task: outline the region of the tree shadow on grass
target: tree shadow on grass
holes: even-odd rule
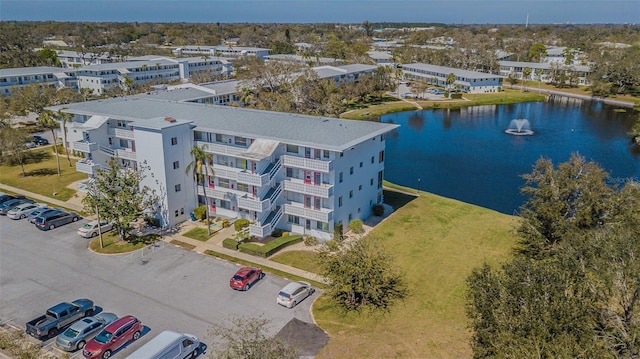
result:
[[[36,176],[46,176],[58,174],[56,169],[46,168],[39,168],[41,169],[36,169],[32,171],[25,172],[25,177]]]
[[[29,155],[25,161],[25,164],[29,164],[38,163],[42,162],[51,158],[51,153],[47,151],[30,151]]]

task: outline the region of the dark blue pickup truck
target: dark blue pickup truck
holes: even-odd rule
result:
[[[34,319],[26,323],[26,332],[31,335],[39,339],[48,338],[56,336],[61,329],[84,317],[92,315],[95,309],[93,301],[86,299],[79,299],[70,303],[66,302],[60,303],[48,309],[45,314]]]

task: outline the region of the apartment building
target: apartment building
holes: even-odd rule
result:
[[[349,64],[351,65],[335,66],[329,66],[329,65],[313,67],[313,69],[317,74],[319,79],[333,79],[338,85],[344,82],[344,83],[357,82],[361,76],[365,76],[372,75],[378,67],[374,65],[358,64]]]
[[[228,45],[206,46],[190,45],[177,48],[172,51],[176,56],[191,55],[225,57],[237,58],[247,56],[255,56],[263,59],[270,54],[270,49],[254,47],[244,47],[232,45]]]
[[[385,136],[398,125],[290,114],[158,99],[151,96],[135,96],[71,104],[51,108],[73,114],[73,122],[67,125],[68,146],[86,157],[77,163],[76,170],[92,176],[112,158],[117,157],[123,166],[139,169],[142,160],[151,170],[144,183],[162,195],[161,210],[156,214],[164,227],[188,220],[188,213],[200,204],[206,204],[210,215],[233,219],[246,218],[253,221],[249,228],[251,236],[264,237],[277,228],[296,233],[311,235],[322,240],[331,239],[336,222],[346,225],[353,219],[367,219],[371,214],[372,206],[383,201],[382,184],[384,176]],[[191,160],[190,152],[195,144],[213,156],[210,165],[215,172],[198,184],[184,171]]]
[[[107,63],[111,63],[117,60],[113,58],[109,53],[94,53],[77,51],[61,50],[55,50],[57,55],[57,59],[59,60],[62,67],[69,68],[76,68],[85,66],[92,65]]]
[[[240,96],[238,91],[239,83],[237,80],[226,80],[224,81],[218,81],[210,83],[197,84],[187,83],[178,85],[166,86],[154,86],[155,90],[138,96],[143,97],[172,101],[201,103],[206,104],[221,105],[240,104]]]
[[[77,83],[74,70],[52,67],[43,66],[39,67],[11,68],[0,69],[0,95],[7,96],[11,95],[12,89],[22,87],[35,83],[53,87],[57,89],[64,88],[77,88]]]
[[[406,79],[422,81],[431,84],[443,87],[447,87],[447,76],[454,73],[455,81],[452,86],[459,88],[462,92],[473,93],[478,93],[497,92],[503,85],[503,80],[506,76],[466,70],[442,66],[420,63],[404,64],[402,67],[403,77]]]
[[[524,79],[524,69],[527,68],[531,69],[531,72],[527,79],[545,82],[552,82],[554,78],[553,72],[564,72],[567,77],[571,77],[575,76],[579,85],[589,85],[590,83],[588,76],[590,72],[590,67],[583,65],[568,65],[558,62],[540,62],[542,63],[532,62],[504,61],[499,61],[500,69],[499,71],[501,75],[508,77],[509,76],[513,76],[518,79]]]
[[[132,61],[100,64],[81,67],[76,70],[79,87],[90,89],[97,94],[102,94],[109,89],[117,87],[126,89],[128,80],[132,81],[132,86],[147,83],[166,83],[174,81],[186,81],[197,71],[208,71],[214,74],[231,74],[232,66],[230,62],[223,58],[208,58],[198,57],[174,59],[163,57],[158,57],[144,61]]]

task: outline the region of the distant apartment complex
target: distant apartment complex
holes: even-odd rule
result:
[[[590,72],[590,67],[583,65],[565,65],[559,62],[543,62],[539,63],[533,62],[499,61],[500,69],[500,74],[507,77],[512,76],[518,79],[525,79],[524,69],[529,68],[530,70],[530,74],[526,79],[547,82],[552,82],[554,78],[553,72],[562,72],[568,77],[573,76],[577,79],[576,84],[581,85],[586,85],[590,84],[587,76]]]
[[[112,158],[117,157],[123,166],[137,169],[143,160],[151,169],[144,183],[163,195],[162,210],[157,214],[163,226],[171,226],[188,219],[188,215],[198,204],[206,204],[211,215],[229,218],[246,218],[252,221],[249,234],[259,237],[267,236],[276,228],[313,236],[322,240],[331,239],[336,223],[348,224],[352,219],[365,219],[371,215],[372,206],[383,201],[382,188],[384,174],[385,138],[397,125],[270,112],[159,99],[154,94],[71,104],[52,108],[74,115],[73,122],[67,125],[67,145],[75,151],[84,154],[84,159],[77,163],[76,170],[92,176]],[[195,144],[213,156],[212,166],[215,174],[204,179],[204,192],[201,184],[197,185],[185,169],[192,160],[190,152]]]
[[[41,84],[45,86],[50,86],[57,89],[64,88],[77,88],[77,82],[75,70],[66,69],[55,67],[43,67],[10,68],[4,69],[0,69],[0,95],[7,96],[11,95],[12,89],[26,86],[30,84]]]
[[[462,92],[473,93],[480,93],[497,92],[503,85],[504,76],[491,74],[448,67],[420,63],[404,64],[402,67],[403,77],[406,79],[422,81],[436,86],[447,87],[447,76],[452,73],[455,77],[455,81],[451,86],[459,88]]]
[[[255,56],[263,59],[270,54],[270,49],[254,47],[242,47],[231,45],[203,46],[193,45],[189,45],[174,49],[173,52],[176,56],[193,55],[197,55],[201,56],[203,55],[221,57],[227,57],[236,58],[246,56]]]

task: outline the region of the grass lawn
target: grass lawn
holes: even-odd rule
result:
[[[296,251],[292,250],[290,251],[286,251],[269,258],[272,261],[284,264],[304,270],[312,273],[317,272],[317,267],[316,260],[317,256],[315,252],[310,250],[306,251],[304,250],[300,250]]]
[[[0,183],[19,188],[63,201],[70,199],[77,191],[66,187],[71,183],[87,178],[86,173],[76,172],[75,165],[76,160],[72,159],[72,165],[70,168],[65,155],[60,155],[60,162],[61,176],[57,175],[56,157],[53,153],[50,146],[46,149],[37,149],[33,150],[34,160],[24,166],[26,176],[22,177],[22,170],[20,165],[11,166],[5,165],[0,165]],[[57,195],[53,195],[54,191]]]
[[[210,235],[207,234],[207,229],[203,228],[195,228],[183,234],[184,236],[204,242],[205,242],[210,239],[213,235],[213,233]]]
[[[465,313],[466,278],[474,268],[485,262],[494,265],[509,258],[515,242],[513,230],[518,218],[464,203],[423,192],[417,197],[399,195],[393,199],[405,204],[373,230],[372,234],[385,238],[382,250],[389,251],[395,258],[400,269],[405,273],[411,292],[407,299],[393,307],[387,315],[347,314],[339,311],[329,299],[323,296],[316,301],[312,310],[318,325],[330,334],[331,340],[316,358],[468,358],[472,356],[470,345],[470,333]],[[301,259],[289,259],[278,255],[281,261],[294,266]],[[416,190],[405,189],[408,194]]]
[[[116,230],[113,230],[103,234],[103,248],[100,248],[100,237],[95,237],[90,243],[89,248],[97,253],[108,254],[114,254],[127,253],[144,247],[160,239],[160,235],[151,234],[141,237],[134,237],[127,241],[121,241]]]

